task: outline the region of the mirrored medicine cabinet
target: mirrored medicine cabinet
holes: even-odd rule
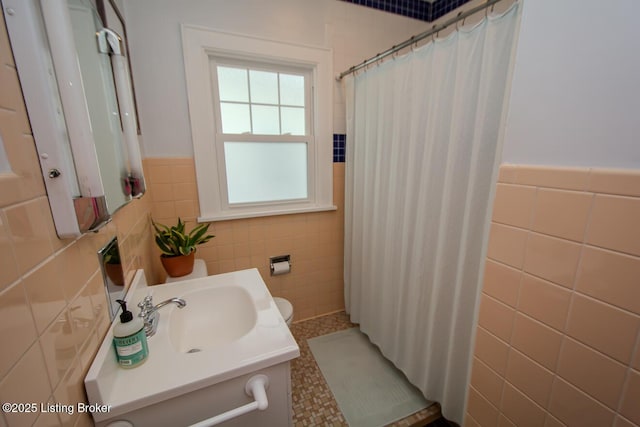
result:
[[[123,37],[125,26],[114,0],[3,0],[2,6],[29,116],[57,233],[61,238],[76,237],[87,231],[95,231],[108,222],[116,211],[133,199],[144,195],[145,187],[138,137],[136,111],[125,41]],[[108,19],[115,29],[106,28]]]

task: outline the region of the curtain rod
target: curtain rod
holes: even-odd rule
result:
[[[439,25],[435,25],[430,29],[417,35],[415,35],[399,44],[394,46],[389,49],[370,58],[358,64],[353,66],[339,74],[336,78],[336,80],[340,81],[346,76],[382,59],[399,51],[430,36],[443,30],[453,24],[495,4],[503,0],[487,0],[486,2],[465,12],[460,12],[454,17]]]

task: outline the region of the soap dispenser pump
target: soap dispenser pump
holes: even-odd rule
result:
[[[143,320],[139,317],[134,317],[131,311],[127,310],[127,306],[125,300],[116,300],[122,306],[122,312],[120,315],[120,321],[113,327],[113,342],[119,366],[127,369],[139,366],[148,358],[148,347]]]

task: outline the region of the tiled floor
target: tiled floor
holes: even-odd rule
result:
[[[292,362],[293,421],[295,426],[348,426],[308,347],[306,339],[357,326],[349,321],[348,317],[343,311],[293,324],[291,330],[300,348],[301,356]],[[440,419],[440,407],[436,404],[392,424],[393,427],[414,427],[423,426]]]

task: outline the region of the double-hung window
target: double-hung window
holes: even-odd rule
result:
[[[314,136],[311,131],[312,108],[311,103],[311,76],[308,70],[274,66],[267,64],[238,62],[221,59],[212,59],[210,68],[212,76],[215,118],[217,122],[216,147],[225,167],[223,176],[226,181],[222,187],[228,207],[250,203],[269,203],[307,200],[314,189],[309,188],[309,174],[310,154],[314,152]]]
[[[331,74],[330,51],[192,28],[184,26],[185,62],[200,208],[199,219],[203,221],[335,209],[332,203]]]

